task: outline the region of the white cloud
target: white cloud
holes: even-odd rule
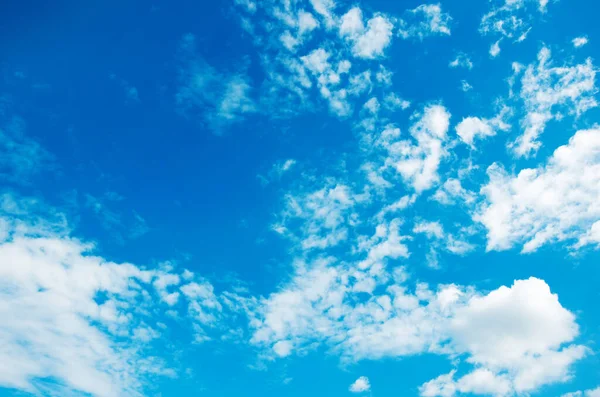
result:
[[[461,80],[461,85],[460,87],[463,92],[467,92],[473,89],[473,86],[465,80]]]
[[[467,190],[463,187],[459,179],[449,178],[444,183],[433,195],[432,199],[444,205],[451,205],[456,204],[457,201],[461,202],[467,205],[474,203],[476,199],[475,193]]]
[[[177,288],[181,278],[169,268],[146,270],[129,263],[115,263],[93,254],[94,246],[69,236],[63,223],[56,224],[53,218],[33,207],[28,200],[12,197],[8,203],[6,196],[0,214],[3,231],[0,245],[0,316],[11,320],[0,323],[0,337],[3,342],[0,348],[0,386],[18,389],[33,394],[65,395],[69,392],[79,392],[95,396],[141,395],[149,377],[164,376],[175,377],[175,372],[164,351],[159,358],[150,342],[167,351],[169,341],[160,339],[159,314],[171,309],[168,294]],[[210,329],[215,323],[192,319],[190,324],[199,329]],[[200,306],[205,306],[204,302],[196,301]],[[52,383],[41,382],[52,378]]]
[[[510,112],[510,108],[503,107],[499,114],[492,119],[484,119],[477,117],[468,117],[463,119],[455,128],[457,134],[462,141],[473,149],[475,149],[474,143],[475,139],[484,139],[488,137],[495,136],[498,130],[506,131],[511,127],[504,120]]]
[[[571,343],[579,335],[574,315],[563,307],[544,281],[534,278],[516,281],[512,287],[502,287],[483,295],[472,289],[451,285],[439,286],[436,291],[423,284],[417,284],[412,290],[406,285],[407,275],[404,269],[398,268],[390,274],[376,259],[364,271],[352,264],[339,264],[330,258],[295,263],[295,276],[277,292],[262,300],[256,312],[251,314],[254,331],[252,342],[256,345],[275,350],[274,354],[281,355],[281,341],[286,355],[325,343],[345,361],[355,362],[364,359],[377,359],[428,353],[447,355],[455,359],[454,364],[472,368],[456,381],[452,372],[423,385],[420,390],[423,396],[453,396],[456,392],[507,395],[532,392],[545,385],[569,380],[571,365],[587,353],[587,348]],[[357,301],[355,294],[366,292],[362,286],[367,280],[371,285],[366,291],[372,295],[365,301]]]
[[[389,93],[391,94],[386,95],[383,103],[386,108],[392,111],[395,111],[399,109],[404,110],[408,109],[411,105],[410,101],[401,98],[394,93]]]
[[[516,281],[511,288],[502,287],[484,296],[476,295],[470,298],[465,305],[457,308],[449,326],[453,348],[468,355],[466,361],[474,365],[476,369],[454,381],[454,371],[424,384],[420,389],[421,395],[450,397],[459,393],[489,394],[498,396],[519,395],[537,390],[542,386],[571,379],[570,369],[573,363],[580,359],[587,353],[587,349],[580,345],[569,344],[579,334],[574,315],[561,306],[556,295],[552,294],[546,283],[539,279],[531,278],[527,280]]]
[[[310,0],[314,10],[318,14],[322,17],[324,21],[326,26],[330,28],[334,26],[335,22],[333,11],[336,5],[335,0]]]
[[[318,74],[322,74],[332,67],[331,66],[328,61],[330,54],[325,50],[321,48],[318,48],[309,53],[308,55],[301,57],[301,59],[307,68],[314,73]]]
[[[383,15],[376,15],[367,21],[367,25],[365,29],[362,17],[362,12],[359,7],[354,7],[341,17],[341,21],[339,29],[340,36],[350,40],[353,44],[353,54],[357,57],[361,58],[372,59],[383,55],[383,51],[390,43],[392,36],[393,25],[390,19]]]
[[[595,85],[596,70],[589,58],[585,63],[569,66],[552,66],[549,48],[543,48],[538,55],[538,63],[529,65],[521,78],[520,98],[524,103],[526,114],[521,123],[525,131],[512,145],[512,149],[517,156],[528,156],[536,152],[542,144],[538,139],[543,132],[548,122],[561,116],[554,111],[565,111],[573,115],[578,116],[590,109],[598,106],[595,96],[597,89]],[[515,73],[519,73],[521,68],[517,67]]]
[[[572,42],[574,47],[578,48],[583,46],[587,44],[588,42],[588,38],[585,36],[581,36],[583,37],[578,37],[573,39]]]
[[[219,72],[196,54],[196,48],[195,37],[188,33],[183,39],[180,47],[182,66],[179,71],[179,84],[175,98],[179,112],[189,117],[193,117],[199,112],[202,116],[202,121],[208,125],[214,132],[219,133],[225,128],[244,119],[246,115],[257,111],[257,107],[251,97],[252,88],[245,73],[229,74]]]
[[[303,249],[307,250],[316,249],[321,249],[337,245],[348,237],[348,226],[352,225],[356,216],[353,208],[360,198],[355,195],[347,185],[330,183],[325,187],[309,193],[296,195],[289,194],[286,198],[287,206],[281,217],[280,221],[275,227],[280,233],[299,241]],[[287,229],[286,224],[298,219],[303,220],[302,227],[296,232],[292,229]]]
[[[469,57],[465,54],[463,53],[459,53],[454,60],[449,63],[449,67],[454,68],[460,67],[464,68],[469,69],[469,70],[473,68],[473,64]]]
[[[533,169],[524,169],[515,176],[510,174],[500,165],[494,164],[488,168],[489,183],[480,190],[487,198],[474,218],[487,228],[488,250],[499,250],[508,249],[517,244],[523,244],[523,252],[535,251],[542,245],[557,241],[576,240],[576,247],[592,243],[597,233],[597,226],[593,226],[600,218],[600,206],[597,198],[600,194],[600,130],[592,129],[578,131],[567,144],[556,149],[546,165]]]
[[[501,39],[491,45],[489,52],[490,56],[493,58],[497,57],[501,51],[500,45]]]
[[[349,391],[350,391],[354,393],[361,393],[365,392],[370,391],[371,387],[370,383],[368,378],[364,376],[360,376],[351,386],[350,384]]]
[[[364,29],[364,25],[363,21],[362,12],[359,7],[354,7],[342,16],[340,21],[339,32],[342,37],[346,36],[355,37],[363,33]]]
[[[415,233],[421,233],[425,234],[430,238],[435,238],[440,239],[444,237],[444,233],[442,225],[438,222],[419,222],[414,226],[413,231]]]
[[[546,10],[546,6],[549,0],[491,0],[492,10],[483,16],[480,25],[480,32],[485,35],[494,35],[512,39],[516,42],[521,42],[525,40],[531,29],[532,14],[543,14]],[[535,6],[535,11],[531,12],[532,6]]]
[[[467,117],[462,120],[456,127],[456,132],[462,141],[472,147],[474,147],[473,144],[474,138],[477,136],[485,137],[494,136],[496,132],[491,124],[487,120],[476,117]]]
[[[405,182],[413,187],[415,191],[419,193],[432,187],[440,179],[437,172],[441,159],[447,154],[444,143],[447,139],[450,115],[442,105],[432,105],[425,108],[423,113],[415,116],[417,120],[413,124],[410,129],[410,133],[416,141],[416,145],[406,140],[399,140],[399,129],[396,134],[394,129],[388,129],[382,133],[379,144],[387,150],[388,154],[386,161],[386,166],[393,168],[401,175]]]
[[[452,19],[449,14],[442,12],[440,4],[422,4],[412,10],[407,11],[407,17],[400,21],[399,35],[405,39],[415,37],[421,40],[427,37],[437,35],[451,35],[450,24]]]
[[[561,397],[600,397],[600,387],[597,387],[599,388],[582,391],[573,392],[562,395]]]
[[[298,24],[299,34],[302,35],[306,33],[310,32],[319,27],[318,23],[311,13],[306,12],[301,10],[298,14]]]

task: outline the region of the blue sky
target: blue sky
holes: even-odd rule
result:
[[[600,312],[598,305],[600,230],[600,116],[596,81],[598,45],[597,6],[590,0],[496,0],[460,1],[227,0],[206,2],[18,2],[1,6],[0,41],[0,388],[0,396],[372,396],[529,396],[600,397]]]

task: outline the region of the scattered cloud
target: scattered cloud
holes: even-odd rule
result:
[[[588,43],[588,38],[585,36],[580,36],[582,37],[577,37],[572,40],[573,46],[576,48],[582,47]]]
[[[597,387],[599,388],[582,391],[573,392],[562,395],[562,397],[600,397],[600,387]]]
[[[361,393],[365,392],[370,391],[371,387],[370,383],[368,378],[364,376],[360,376],[349,388],[349,392],[350,391],[354,393]]]
[[[257,106],[251,97],[252,89],[248,76],[244,73],[223,74],[210,65],[196,53],[195,37],[191,34],[186,34],[182,40],[180,49],[182,66],[179,71],[179,85],[175,99],[178,110],[184,115],[190,117],[199,112],[202,116],[202,122],[218,134],[222,133],[224,128],[241,121],[248,115],[257,111]]]
[[[407,11],[404,19],[400,20],[400,27],[398,33],[403,39],[414,38],[423,39],[430,36],[443,35],[451,35],[450,24],[452,19],[449,14],[443,12],[440,4],[422,4],[412,10]]]
[[[517,175],[510,174],[500,164],[494,164],[488,168],[489,182],[480,190],[486,199],[475,218],[487,228],[488,250],[504,250],[521,243],[523,252],[531,252],[550,242],[573,241],[576,247],[594,243],[598,236],[596,222],[600,217],[600,208],[596,199],[600,192],[600,131],[595,129],[577,131],[567,144],[556,149],[545,165],[521,170]]]
[[[515,154],[520,157],[525,157],[534,154],[541,146],[539,139],[545,129],[547,123],[562,117],[561,110],[575,116],[579,116],[590,109],[598,106],[595,96],[597,89],[595,83],[596,69],[589,58],[583,64],[556,66],[552,65],[550,50],[545,46],[538,54],[538,63],[529,65],[521,77],[521,89],[519,95],[524,105],[526,114],[521,122],[524,131],[511,146]],[[519,75],[523,67],[515,65],[515,75]]]
[[[502,109],[498,115],[492,119],[482,119],[478,117],[468,117],[463,119],[455,128],[457,134],[462,142],[468,145],[475,150],[474,139],[486,139],[484,138],[495,136],[498,131],[506,131],[510,129],[510,125],[505,122],[505,120],[512,110],[505,106]]]
[[[69,389],[97,396],[139,395],[146,385],[144,380],[151,376],[175,376],[175,369],[163,359],[153,354],[152,344],[161,332],[152,313],[161,307],[153,299],[152,280],[167,277],[160,270],[148,271],[131,264],[112,262],[93,254],[93,245],[73,238],[51,225],[40,227],[39,223],[32,224],[21,216],[3,211],[0,217],[4,229],[0,249],[0,278],[2,301],[0,308],[3,318],[12,318],[0,324],[0,329],[4,342],[0,354],[3,364],[0,379],[1,386],[19,389],[29,393],[65,394]],[[12,197],[12,201],[20,205],[21,199]],[[41,382],[45,379],[54,379],[56,383]],[[18,267],[13,266],[14,261],[20,263]]]
[[[378,143],[389,153],[386,162],[386,166],[395,169],[402,177],[404,181],[418,193],[431,188],[439,179],[437,171],[442,159],[447,153],[443,145],[447,139],[447,133],[449,126],[450,115],[442,105],[432,105],[425,108],[423,113],[414,115],[415,121],[410,129],[410,133],[416,142],[415,144],[408,140],[399,139],[401,130],[390,128],[382,133]]]
[[[464,53],[458,53],[455,59],[449,63],[449,67],[453,68],[457,68],[459,67],[469,69],[469,70],[473,68],[473,64],[469,56]]]

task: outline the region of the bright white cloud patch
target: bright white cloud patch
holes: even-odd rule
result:
[[[438,170],[441,160],[447,154],[444,144],[447,139],[447,133],[449,126],[450,115],[442,105],[432,105],[424,109],[423,113],[415,116],[415,121],[409,130],[416,143],[400,139],[400,130],[391,128],[384,131],[379,139],[379,143],[388,153],[385,166],[395,169],[402,177],[407,184],[413,187],[416,192],[421,192],[430,188],[439,180]]]
[[[559,66],[553,66],[550,58],[551,54],[549,48],[543,48],[538,55],[538,63],[529,65],[521,77],[521,89],[519,95],[525,107],[526,114],[521,122],[524,132],[512,145],[514,152],[517,156],[528,156],[534,154],[541,146],[539,138],[544,131],[547,123],[562,116],[560,112],[565,112],[574,116],[578,116],[590,109],[598,106],[595,96],[597,89],[595,83],[596,69],[593,65],[591,59],[582,64]],[[517,75],[522,68],[518,65],[515,69]]]
[[[407,11],[405,19],[400,20],[400,27],[398,34],[405,39],[410,38],[417,38],[421,40],[429,36],[442,35],[451,35],[450,24],[452,19],[449,14],[443,12],[441,8],[440,4],[422,4],[412,10]]]
[[[501,51],[500,44],[501,40],[498,40],[490,46],[489,53],[489,55],[493,58],[497,57],[500,53]]]
[[[364,376],[360,376],[349,388],[349,392],[350,391],[354,393],[361,393],[365,392],[370,391],[371,387],[370,383],[368,378]]]
[[[572,40],[573,46],[577,48],[581,47],[587,44],[588,42],[588,38],[584,36],[580,37],[578,37]]]
[[[454,371],[424,384],[420,389],[421,396],[438,396],[449,397],[459,393],[489,394],[502,396],[517,395],[534,391],[544,385],[567,381],[570,377],[570,366],[588,352],[582,345],[563,345],[573,341],[578,334],[578,328],[573,314],[562,307],[547,285],[541,280],[532,278],[528,280],[516,281],[512,288],[502,287],[484,296],[474,296],[455,311],[449,326],[453,347],[458,352],[468,353],[467,361],[475,366],[473,371],[456,380]]]
[[[500,113],[494,119],[482,119],[478,117],[468,117],[463,119],[455,128],[457,134],[461,140],[472,148],[475,148],[474,143],[476,139],[484,139],[496,135],[498,130],[503,131],[507,131],[510,127],[504,120],[505,116],[511,111],[508,108],[504,107]]]
[[[592,129],[579,131],[570,139],[568,144],[558,148],[545,165],[534,169],[525,169],[514,175],[507,172],[501,165],[495,164],[488,168],[489,183],[480,190],[487,198],[475,218],[488,229],[488,250],[500,250],[523,244],[523,252],[534,251],[544,244],[556,241],[574,241],[577,246],[593,243],[598,236],[596,223],[600,218],[600,203],[597,198],[600,194],[600,130]]]
[[[177,375],[171,364],[156,356],[155,346],[167,350],[157,318],[157,313],[166,311],[173,305],[179,292],[181,278],[167,269],[149,271],[127,263],[114,263],[92,254],[93,246],[68,236],[62,224],[48,218],[39,218],[29,211],[26,202],[4,195],[0,219],[2,230],[0,246],[0,314],[5,320],[0,325],[0,386],[18,389],[33,394],[69,395],[71,390],[97,396],[138,395],[145,389],[147,378],[159,375],[171,377]],[[199,336],[216,324],[220,307],[214,294],[186,298],[185,306],[198,309],[189,319]],[[45,383],[43,379],[50,379],[57,383]]]
[[[339,29],[340,36],[350,40],[353,44],[352,50],[355,57],[370,59],[383,55],[383,50],[390,44],[392,36],[393,24],[390,19],[383,15],[376,15],[372,18],[368,20],[365,27],[363,20],[362,12],[360,8],[354,7],[341,17],[341,21]]]
[[[421,394],[425,396],[452,396],[457,392],[507,395],[534,391],[544,385],[565,381],[569,378],[571,365],[586,354],[587,348],[570,343],[579,335],[574,315],[563,307],[544,281],[534,278],[518,281],[511,287],[502,287],[487,294],[478,293],[472,289],[452,285],[440,286],[434,291],[423,283],[411,288],[406,284],[407,274],[401,269],[389,272],[374,261],[364,268],[320,260],[312,264],[298,263],[295,277],[278,292],[261,301],[252,323],[256,327],[252,340],[256,345],[270,347],[278,356],[282,341],[288,346],[300,351],[316,342],[327,344],[346,361],[413,355],[425,352],[464,357],[463,365],[471,367],[470,372],[456,380],[453,371],[421,386]],[[355,303],[355,294],[365,291],[358,287],[366,274],[372,274],[374,285],[386,286],[362,303]]]

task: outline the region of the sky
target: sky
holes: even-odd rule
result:
[[[107,396],[304,396],[427,397],[482,396],[600,397],[600,267],[600,114],[596,76],[600,45],[599,6],[593,0],[395,0],[272,0],[45,2],[30,0],[0,4],[0,396]]]

